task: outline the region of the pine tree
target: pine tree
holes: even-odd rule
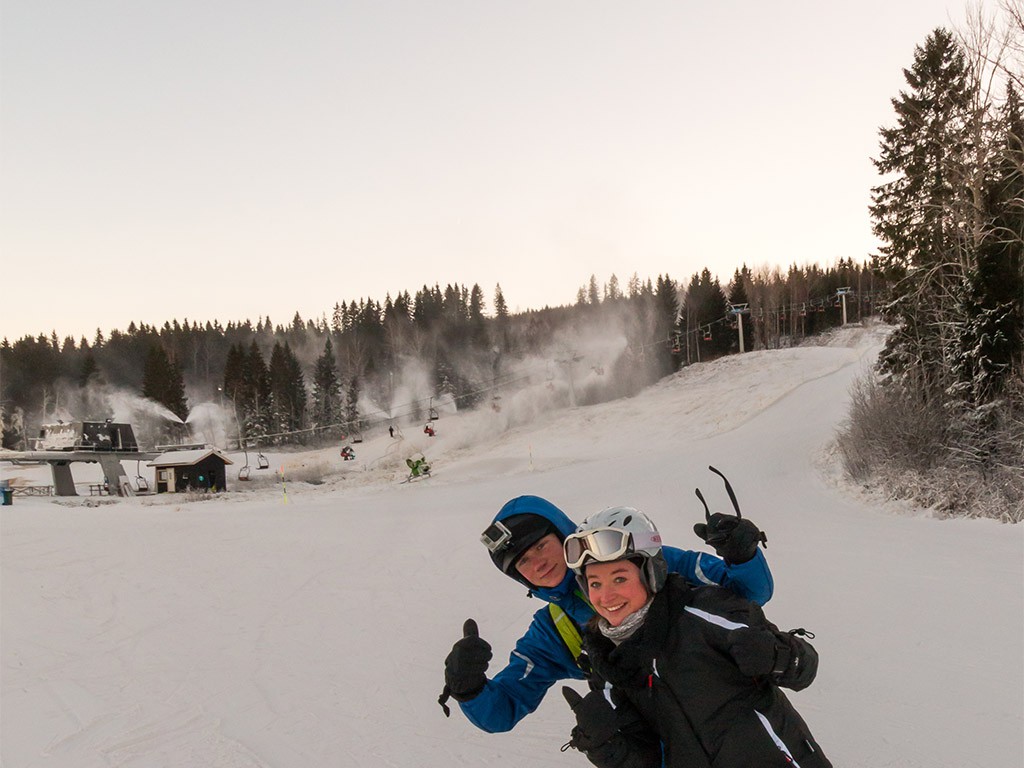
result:
[[[312,419],[315,426],[324,427],[339,423],[342,419],[341,392],[333,346],[330,337],[326,339],[323,352],[316,362],[313,377],[312,408]]]
[[[346,425],[349,430],[355,432],[360,431],[362,427],[359,412],[358,405],[361,389],[361,383],[358,376],[352,376],[349,380],[345,393],[345,408],[344,413]]]
[[[494,303],[495,311],[495,316],[500,320],[507,320],[509,316],[509,312],[500,284],[496,284]]]
[[[78,380],[80,388],[85,388],[89,386],[99,374],[99,369],[94,355],[90,349],[84,356]]]
[[[243,361],[243,385],[236,403],[241,412],[243,431],[248,439],[256,440],[271,432],[270,387],[268,372],[264,359],[255,339],[253,339]]]
[[[1019,201],[1024,198],[1024,123],[1016,90],[1010,85],[1003,113],[997,168],[985,192],[985,209],[993,224],[978,249],[976,267],[966,275],[962,289],[961,314],[965,317],[952,367],[956,382],[952,391],[975,406],[999,396],[1015,369],[1020,376],[1024,341],[1024,273],[1021,268],[1024,249],[1024,216]]]
[[[661,368],[660,375],[665,375],[674,371],[678,364],[678,358],[673,356],[670,341],[678,321],[679,308],[677,283],[667,275],[658,277],[655,292],[655,305],[654,332],[655,338],[664,343],[657,347],[659,351],[658,358]]]
[[[728,313],[726,296],[717,278],[713,277],[709,269],[705,268],[699,275],[694,274],[686,293],[683,315],[686,319],[686,329],[698,346],[694,349],[695,356],[702,360],[708,360],[726,353],[731,343],[731,335],[726,333],[724,321]]]
[[[619,283],[617,276],[613,273],[609,279],[609,281],[605,289],[605,296],[604,300],[614,302],[621,300],[623,298]]]
[[[962,303],[962,263],[970,247],[965,237],[966,188],[970,174],[966,162],[972,117],[970,84],[964,54],[949,31],[937,28],[922,46],[915,49],[913,68],[903,71],[910,89],[892,101],[897,120],[895,127],[881,129],[880,157],[874,162],[880,174],[896,176],[872,190],[873,231],[883,242],[878,264],[886,273],[899,279],[893,288],[893,300],[886,310],[899,323],[880,358],[881,370],[901,376],[910,375],[927,391],[941,391],[949,372]]]
[[[500,284],[496,284],[494,299],[495,323],[495,332],[494,345],[498,347],[502,352],[508,352],[510,347],[509,326],[509,311]]]
[[[483,291],[478,284],[474,284],[470,292],[469,307],[469,333],[471,342],[476,346],[480,346],[486,342],[486,320],[484,316],[485,302]]]
[[[271,426],[273,433],[292,433],[303,428],[306,403],[304,380],[300,365],[291,350],[289,343],[275,343],[272,352],[268,372],[270,395],[269,405],[271,417]]]
[[[957,196],[967,175],[963,166],[969,135],[970,90],[964,54],[949,31],[939,28],[930,35],[923,46],[916,48],[912,68],[903,72],[910,90],[891,100],[898,120],[895,127],[881,129],[880,157],[873,161],[880,174],[896,174],[895,178],[872,189],[873,232],[883,241],[881,266],[901,275],[912,267],[927,267],[944,262],[958,248],[958,223],[953,217],[960,206]]]
[[[144,366],[142,386],[143,396],[163,405],[183,421],[188,417],[188,410],[184,390],[184,380],[180,369],[159,344],[154,343],[150,346]]]
[[[245,352],[241,344],[232,344],[229,348],[226,357],[222,385],[222,392],[236,404],[244,395],[247,384],[245,380],[246,372],[246,357]]]

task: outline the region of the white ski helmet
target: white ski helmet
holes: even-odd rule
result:
[[[590,516],[579,525],[575,533],[565,539],[564,548],[566,562],[576,575],[578,583],[587,591],[584,569],[589,562],[610,562],[622,559],[628,559],[636,561],[650,591],[655,594],[663,587],[667,576],[667,565],[662,550],[661,537],[655,525],[646,514],[632,507],[610,507]]]

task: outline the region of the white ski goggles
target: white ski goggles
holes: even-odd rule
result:
[[[565,539],[564,550],[566,564],[570,569],[579,570],[587,561],[609,562],[621,559],[629,554],[641,549],[661,546],[661,534],[640,534],[644,541],[636,541],[632,533],[623,529],[607,527],[572,534]]]

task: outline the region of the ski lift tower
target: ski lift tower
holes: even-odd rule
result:
[[[570,386],[570,407],[576,407],[577,401],[576,391],[574,385],[573,368],[575,364],[581,361],[583,357],[573,352],[565,358],[561,359],[556,359],[556,362],[564,367],[567,372]]]
[[[742,315],[750,313],[748,302],[740,304],[729,304],[729,313],[736,317],[739,339],[739,350],[741,354],[745,352],[743,325]]]
[[[847,295],[852,295],[853,291],[852,287],[842,287],[837,290],[837,298],[841,299],[842,307],[842,324],[844,327],[847,323],[847,310],[846,299]]]

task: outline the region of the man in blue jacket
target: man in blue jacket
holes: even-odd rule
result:
[[[579,588],[574,573],[565,566],[562,541],[578,528],[558,507],[543,498],[526,495],[505,503],[481,538],[499,570],[527,587],[530,593],[549,604],[536,612],[526,633],[518,640],[505,668],[489,680],[485,674],[492,655],[490,645],[480,637],[474,619],[466,620],[462,639],[456,642],[445,663],[445,687],[439,702],[448,715],[447,697],[454,698],[470,721],[485,732],[507,732],[538,707],[548,689],[561,679],[585,679],[588,663],[580,645],[580,629],[594,614],[594,609]],[[695,526],[696,533],[715,548],[722,558],[666,546],[662,548],[670,572],[678,573],[694,585],[720,585],[762,606],[773,594],[773,580],[764,555],[756,545],[766,538],[749,520],[718,514],[709,516],[708,523]]]

